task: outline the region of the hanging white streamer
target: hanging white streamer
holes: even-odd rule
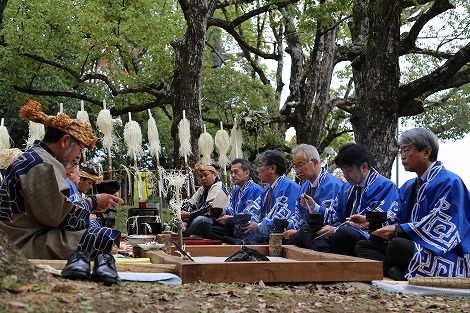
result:
[[[132,159],[135,160],[143,154],[142,141],[142,135],[141,131],[140,126],[136,121],[131,120],[126,123],[124,130],[124,139],[128,149],[127,155]]]
[[[81,100],[81,107],[80,111],[77,112],[77,119],[85,123],[88,122],[89,122],[89,116],[87,112],[84,108],[84,102],[85,101]]]
[[[103,147],[108,150],[109,154],[110,153],[113,143],[113,139],[112,132],[113,128],[112,121],[112,117],[110,111],[106,109],[102,109],[99,113],[97,117],[97,125],[99,129],[103,134],[102,143],[103,143]]]
[[[139,169],[136,167],[131,167],[131,169],[133,169],[135,174],[133,175],[136,177],[137,183],[137,187],[138,199],[142,199],[142,176]]]
[[[77,114],[77,119],[85,123],[88,122],[89,122],[89,116],[87,112],[88,111],[78,111]]]
[[[2,125],[0,125],[0,150],[7,149],[11,148],[10,147],[10,137],[8,131],[6,127]]]
[[[132,184],[131,177],[131,173],[129,169],[124,165],[120,165],[125,169],[128,181],[128,195],[131,195]]]
[[[174,172],[166,173],[166,179],[168,182],[169,190],[173,190],[173,195],[170,201],[170,207],[172,208],[174,215],[174,219],[180,222],[181,220],[182,192],[184,184],[185,186],[186,176],[182,172],[176,171],[172,171]]]
[[[212,136],[208,133],[206,132],[202,132],[198,140],[198,144],[199,152],[201,156],[201,160],[200,161],[202,165],[210,165],[211,163],[211,155],[214,149],[214,144]]]
[[[45,134],[45,128],[43,124],[30,121],[29,124],[29,131],[28,138],[26,144],[26,149],[30,148],[34,143],[34,141],[43,139]]]
[[[231,131],[231,138],[230,136],[231,142],[231,147],[232,147],[230,156],[232,160],[236,158],[241,158],[243,157],[242,146],[243,142],[243,138],[242,131],[235,123]]]
[[[178,127],[178,136],[180,140],[179,155],[185,159],[185,163],[187,160],[188,156],[192,154],[191,148],[190,135],[190,124],[188,119],[186,119],[183,115],[183,119],[179,122]]]
[[[161,152],[161,144],[159,139],[159,135],[155,119],[154,119],[152,115],[148,120],[148,133],[149,147],[149,151],[150,155],[155,157],[158,158]]]
[[[218,165],[226,171],[226,165],[228,164],[228,160],[227,153],[229,149],[230,145],[230,138],[227,132],[221,126],[221,129],[216,132],[215,139],[215,145],[219,153]]]

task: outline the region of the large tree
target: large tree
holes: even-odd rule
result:
[[[340,0],[315,2],[287,0],[283,1],[218,1],[214,0],[180,1],[175,5],[162,1],[82,2],[53,1],[55,5],[34,3],[27,6],[22,2],[10,0],[8,21],[3,30],[4,58],[15,65],[13,72],[15,90],[26,95],[48,96],[52,105],[67,98],[86,100],[98,112],[103,97],[111,102],[113,115],[143,111],[149,108],[160,108],[172,122],[172,131],[177,153],[179,141],[176,135],[176,126],[185,111],[192,124],[193,154],[197,155],[195,142],[201,130],[201,86],[204,61],[208,59],[207,47],[224,63],[221,46],[240,59],[232,58],[231,66],[274,89],[278,100],[285,83],[281,78],[285,66],[283,54],[285,50],[290,56],[289,94],[279,115],[259,115],[270,119],[265,124],[284,123],[279,132],[291,126],[296,129],[298,142],[312,143],[322,149],[331,143],[334,138],[352,130],[342,121],[349,116],[356,140],[366,145],[377,159],[379,171],[389,175],[396,148],[395,134],[398,117],[419,115],[430,102],[437,108],[469,93],[462,88],[449,92],[440,99],[434,95],[443,90],[462,87],[469,82],[466,66],[469,56],[467,42],[455,44],[448,38],[434,49],[421,48],[418,36],[434,18],[453,8],[447,0],[391,1]],[[399,62],[407,55],[411,55],[407,62],[424,62],[418,55],[426,55],[431,69],[424,69],[405,76]],[[347,63],[345,70],[339,73],[344,77],[350,75],[340,94],[330,87],[339,63]],[[224,29],[223,45],[211,44],[206,32],[212,28]],[[276,61],[278,71],[272,77],[262,60]],[[459,38],[468,39],[468,33],[463,29]],[[409,26],[408,31],[401,33],[405,24]],[[203,100],[213,100],[206,94]]]
[[[10,0],[7,10],[9,23],[5,24],[4,33],[5,60],[19,65],[14,68],[14,79],[9,81],[17,92],[30,96],[40,97],[54,109],[59,102],[65,102],[65,112],[74,112],[73,104],[78,109],[78,100],[84,100],[95,114],[101,108],[103,99],[107,100],[112,114],[116,116],[129,112],[138,112],[159,107],[172,121],[171,132],[174,137],[175,166],[183,165],[182,158],[178,158],[179,140],[177,133],[177,126],[183,115],[183,110],[191,123],[192,163],[197,159],[197,140],[202,129],[201,114],[201,86],[207,31],[216,10],[230,10],[234,3],[214,0],[179,1],[179,6],[169,4],[165,1],[151,1],[147,0],[114,2],[98,1],[93,3],[76,1],[72,3],[61,0],[54,1],[54,5],[35,3],[27,6],[22,2]],[[286,0],[267,5],[252,5],[249,13],[243,14],[243,18],[233,23],[239,24],[256,15],[284,6],[296,0]]]
[[[447,0],[393,1],[384,0],[322,1],[316,2],[303,2],[297,6],[292,6],[281,9],[282,18],[277,20],[282,26],[272,31],[278,47],[285,45],[291,60],[289,84],[289,94],[282,108],[281,113],[287,125],[295,128],[298,142],[310,143],[322,149],[336,137],[348,131],[348,127],[342,122],[344,117],[349,116],[355,141],[365,145],[376,158],[378,170],[389,177],[397,151],[396,134],[399,118],[416,116],[426,111],[444,113],[447,107],[451,114],[443,114],[442,120],[450,121],[440,125],[434,121],[432,129],[438,133],[443,132],[461,134],[470,131],[468,120],[469,107],[465,100],[468,96],[470,49],[468,27],[468,13],[463,2],[457,0],[458,12],[451,11],[456,7]],[[331,81],[337,65],[346,63],[347,70],[341,73],[347,77],[348,69],[350,74],[341,96],[332,91]],[[443,19],[454,33],[447,33],[445,38],[439,38],[440,33],[432,28],[434,21],[443,14]],[[433,43],[423,43],[429,36],[435,37]],[[451,116],[457,112],[461,113],[458,119]],[[277,86],[282,85],[283,81],[277,80]],[[237,40],[242,47],[244,40]]]

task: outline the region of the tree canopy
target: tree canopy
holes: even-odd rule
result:
[[[311,143],[321,150],[330,145],[336,146],[347,137],[367,146],[376,158],[378,170],[389,176],[397,147],[395,139],[399,117],[416,117],[416,122],[431,129],[445,138],[459,138],[469,131],[469,114],[468,95],[470,48],[468,29],[468,8],[465,1],[431,0],[408,1],[370,0],[299,1],[293,0],[252,1],[180,0],[176,2],[143,0],[114,2],[53,0],[44,3],[11,0],[2,2],[1,40],[2,102],[23,104],[27,98],[38,98],[50,112],[56,112],[59,103],[64,102],[65,112],[73,116],[78,109],[80,100],[84,100],[88,111],[95,114],[102,108],[102,99],[107,101],[115,117],[132,111],[140,123],[147,119],[147,108],[155,112],[166,145],[167,161],[173,160],[171,153],[178,150],[177,124],[185,111],[192,124],[193,163],[197,158],[197,140],[204,124],[213,135],[221,122],[229,128],[238,120],[244,132],[246,157],[252,160],[258,151],[267,148],[289,149],[283,134],[288,127],[295,127],[297,143]],[[2,108],[6,117],[12,117],[15,110]],[[181,164],[181,158],[175,153],[176,164]]]

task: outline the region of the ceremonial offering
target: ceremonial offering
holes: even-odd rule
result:
[[[128,242],[134,247],[138,247],[141,244],[145,244],[150,242],[155,241],[155,235],[128,235],[127,238]]]

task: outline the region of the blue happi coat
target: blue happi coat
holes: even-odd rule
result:
[[[69,198],[71,202],[75,202],[74,203],[81,200],[80,192],[78,190],[76,186],[73,182],[68,179],[66,179],[66,181],[70,188],[70,194]]]
[[[251,218],[250,222],[260,222],[260,217],[261,207],[260,209],[261,196],[263,189],[250,178],[243,186],[241,189],[240,186],[236,186],[232,192],[230,202],[230,206],[224,208],[226,214],[233,216],[243,213],[251,213]]]
[[[381,175],[372,167],[366,180],[366,185],[363,190],[360,200],[359,206],[356,212],[351,212],[351,215],[356,214],[366,215],[366,211],[379,211],[388,212],[388,221],[384,224],[394,224],[396,220],[396,213],[398,212],[399,202],[399,191],[396,185],[389,179]],[[335,226],[345,221],[348,216],[345,216],[346,206],[353,186],[346,181],[341,187],[340,191],[337,195],[331,206],[326,209],[325,216],[325,224]]]
[[[400,189],[401,206],[398,216],[403,229],[415,243],[414,256],[408,267],[405,277],[429,276],[458,277],[470,277],[470,234],[469,230],[470,210],[470,195],[468,190],[461,178],[455,174],[446,170],[441,162],[436,162],[432,167],[423,182],[418,192],[416,201],[412,209],[409,203],[413,190],[415,179],[408,180]]]
[[[300,229],[305,222],[303,217],[308,211],[308,209],[300,205],[300,196],[305,193],[312,197],[315,202],[320,205],[319,213],[324,214],[327,207],[331,205],[339,191],[343,183],[340,179],[330,174],[326,169],[322,168],[318,178],[318,184],[313,195],[312,194],[311,181],[305,181],[300,188],[299,194],[297,198],[295,212],[289,219],[289,229]]]
[[[261,215],[262,219],[260,223],[262,225],[273,225],[273,218],[288,219],[295,211],[295,205],[299,190],[299,186],[284,174],[278,178],[274,184],[273,195],[268,214],[264,204],[267,202],[268,191],[271,185],[266,185],[261,196]]]

